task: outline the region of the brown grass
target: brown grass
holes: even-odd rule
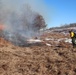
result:
[[[1,38],[0,41],[0,75],[76,75],[76,49],[73,49],[71,44],[67,43],[66,43],[62,41],[57,44],[57,46],[56,46],[54,41],[45,41],[45,42],[53,44],[53,46],[47,46],[44,44],[40,46],[41,45],[34,45],[27,47],[18,47],[14,46],[10,43]],[[60,32],[58,35],[58,33],[56,34],[49,34],[46,36],[44,37],[60,38],[65,38],[65,36],[61,34],[61,35],[60,37]]]

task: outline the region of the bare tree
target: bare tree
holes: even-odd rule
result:
[[[42,16],[39,14],[37,14],[36,18],[34,20],[34,25],[33,25],[36,30],[38,30],[42,29],[46,27],[46,24],[44,19],[43,16]]]

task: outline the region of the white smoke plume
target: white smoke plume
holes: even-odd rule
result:
[[[1,0],[0,3],[0,25],[3,25],[4,26],[3,33],[4,36],[3,37],[8,40],[17,45],[20,44],[18,45],[22,45],[26,44],[26,40],[29,38],[31,38],[35,37],[39,35],[37,31],[34,30],[36,30],[33,26],[35,18],[37,17],[38,13],[33,11],[30,6],[29,0],[24,3],[29,3],[29,5],[27,4],[22,5],[24,6],[20,5],[19,7],[15,4],[13,3],[20,1],[18,0],[14,1],[16,0]],[[12,2],[13,1],[15,2]]]

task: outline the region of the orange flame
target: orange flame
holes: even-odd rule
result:
[[[0,23],[0,30],[4,30],[5,29],[4,25],[1,25]]]

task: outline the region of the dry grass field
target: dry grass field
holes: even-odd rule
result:
[[[74,49],[72,48],[72,44],[68,42],[65,42],[65,38],[66,38],[70,39],[69,38],[68,34],[66,35],[59,33],[49,33],[47,34],[42,36],[41,39],[45,42],[41,42],[33,44],[32,44],[26,47],[21,47],[15,46],[9,42],[5,40],[2,38],[0,38],[0,75],[76,75],[76,49]]]

